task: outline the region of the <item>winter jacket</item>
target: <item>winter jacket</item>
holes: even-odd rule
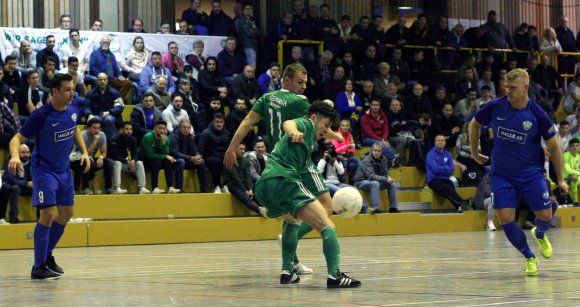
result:
[[[443,179],[441,180],[449,179],[449,177],[453,175],[454,169],[453,158],[450,152],[444,149],[441,153],[437,148],[438,147],[433,147],[429,152],[427,156],[427,161],[426,165],[427,171],[426,173],[427,177],[427,183],[434,179]]]

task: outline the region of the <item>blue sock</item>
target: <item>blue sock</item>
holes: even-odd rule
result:
[[[52,255],[52,251],[56,246],[62,236],[64,232],[65,226],[60,224],[55,221],[53,221],[53,223],[50,229],[49,238],[48,244],[47,255]]]
[[[507,238],[513,246],[517,249],[527,258],[531,258],[535,256],[528,246],[525,234],[519,226],[515,221],[509,223],[501,225]]]
[[[49,239],[50,227],[37,223],[34,232],[34,267],[37,268],[46,261],[47,256]]]
[[[536,229],[536,237],[540,239],[542,239],[544,238],[544,234],[550,229],[551,225],[551,220],[547,221],[541,220],[536,217],[535,221]]]

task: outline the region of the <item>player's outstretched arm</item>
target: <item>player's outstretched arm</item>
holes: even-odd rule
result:
[[[85,173],[89,171],[91,162],[90,161],[86,146],[83,139],[81,131],[78,126],[77,126],[75,130],[75,142],[77,145],[78,149],[82,152],[82,156],[80,162],[80,164],[85,166],[84,173],[85,171]]]
[[[253,126],[263,118],[258,112],[250,111],[246,117],[242,121],[235,133],[230,143],[228,148],[225,153],[224,158],[224,164],[226,168],[231,169],[235,165],[237,165],[236,155],[235,152],[237,147],[241,142]]]
[[[556,134],[553,137],[546,141],[547,149],[550,154],[550,159],[554,167],[558,183],[559,188],[564,192],[568,192],[568,186],[566,182],[563,178],[563,171],[562,154],[560,145]]]
[[[299,143],[304,143],[304,134],[300,131],[298,129],[296,122],[293,120],[288,120],[283,123],[283,128],[286,134],[288,134],[292,141],[292,142]]]
[[[490,158],[480,153],[478,148],[480,135],[481,125],[474,117],[469,126],[469,136],[471,151],[472,158],[478,163],[482,165],[486,163]]]
[[[27,139],[19,132],[14,135],[9,144],[9,149],[11,157],[9,164],[8,171],[13,174],[15,174],[23,170],[22,163],[19,156],[19,151],[21,144]]]
[[[332,130],[333,129],[328,129],[326,136],[326,139],[334,140],[340,143],[341,142],[343,142],[344,138],[340,133],[337,133]]]

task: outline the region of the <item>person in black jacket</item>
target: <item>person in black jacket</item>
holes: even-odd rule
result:
[[[225,99],[228,95],[228,89],[226,83],[224,79],[220,74],[218,68],[218,63],[216,57],[208,57],[204,64],[204,69],[199,73],[198,78],[200,88],[201,98],[206,107],[209,103],[211,97],[216,96],[221,99]]]
[[[210,191],[206,171],[206,166],[203,157],[200,153],[196,145],[194,133],[192,135],[192,125],[190,121],[186,119],[184,119],[179,122],[179,129],[174,129],[173,133],[170,136],[170,155],[178,159],[182,159],[185,161],[185,165],[184,169],[189,170],[195,169],[199,179],[201,193],[206,193]]]
[[[267,217],[265,208],[259,206],[259,204],[254,196],[253,186],[250,171],[251,165],[247,157],[243,157],[247,147],[242,143],[237,146],[236,155],[237,165],[235,165],[230,169],[224,169],[228,190],[250,210],[259,214],[265,217]]]
[[[223,161],[225,152],[229,145],[231,133],[224,128],[224,115],[221,113],[214,113],[211,125],[202,132],[199,136],[199,150],[205,161],[212,175],[213,184],[215,188],[214,192],[217,193],[228,192],[228,188],[221,184],[221,177],[223,169]]]
[[[144,134],[149,131],[153,130],[155,124],[161,117],[161,111],[154,106],[155,102],[153,94],[149,93],[144,94],[142,99],[142,103],[136,105],[132,112],[130,117],[133,128],[133,134],[139,144]]]
[[[234,107],[234,109],[229,112],[225,119],[225,129],[230,132],[234,131],[235,132],[238,128],[248,113],[247,108],[247,101],[243,99],[238,98]],[[243,141],[247,148],[251,147],[254,142],[257,136],[251,128],[250,130],[244,138]]]
[[[124,103],[120,95],[119,91],[109,86],[109,79],[105,73],[99,73],[97,77],[97,86],[88,92],[85,98],[87,101],[91,111],[92,116],[99,117],[103,123],[104,127],[104,132],[107,138],[111,138],[117,131],[117,127],[119,127],[122,122],[121,114],[122,114],[124,107]]]
[[[5,171],[2,178],[3,182],[0,192],[0,224],[6,223],[4,219],[6,212],[8,202],[10,202],[10,223],[15,224],[20,222],[18,218],[19,211],[18,206],[19,196],[32,196],[32,179],[30,167],[30,148],[25,144],[21,144],[19,150],[19,155],[22,162],[22,170],[18,172],[18,174],[13,175],[11,172]]]
[[[149,190],[145,188],[146,181],[144,165],[142,161],[138,160],[138,149],[136,139],[132,136],[133,130],[133,125],[129,122],[124,122],[121,132],[116,134],[110,139],[108,153],[109,158],[113,161],[113,172],[112,176],[113,186],[112,194],[123,194],[127,193],[127,190],[120,187],[121,183],[121,171],[134,173],[136,175],[138,184],[138,194],[150,194]]]

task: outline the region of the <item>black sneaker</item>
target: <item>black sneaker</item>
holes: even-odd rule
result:
[[[289,273],[285,271],[280,275],[280,284],[292,284],[297,283],[301,280],[300,279],[297,274],[293,273]]]
[[[46,263],[45,263],[47,268],[53,272],[60,275],[64,274],[64,272],[62,268],[58,265],[57,265],[53,256],[51,255],[49,256],[47,256]]]
[[[377,208],[375,210],[374,208],[371,212],[371,214],[379,214],[384,212],[380,209],[378,208]]]
[[[403,211],[401,211],[397,208],[389,208],[389,213],[400,213]]]
[[[327,279],[327,287],[330,288],[352,288],[361,286],[361,282],[355,279],[353,279],[349,277],[345,274],[339,271],[337,279],[329,276]]]
[[[49,269],[46,265],[47,264],[42,264],[37,268],[35,269],[33,265],[31,273],[31,279],[43,279],[41,280],[48,279],[55,279],[60,277],[61,275],[54,272]]]

